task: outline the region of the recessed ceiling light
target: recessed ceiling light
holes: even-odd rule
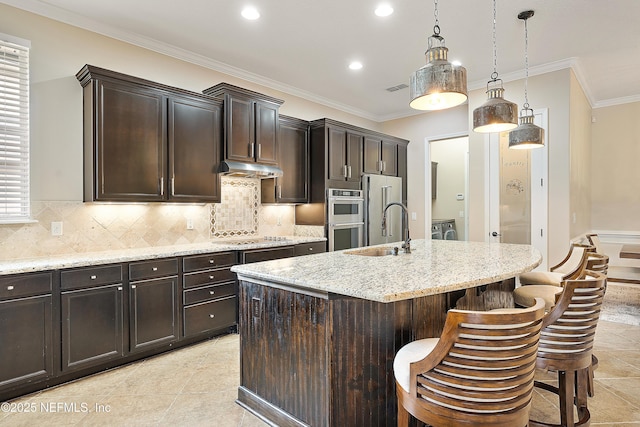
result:
[[[452,65],[456,66],[460,66],[463,64],[459,61],[455,60],[453,62],[452,60]]]
[[[377,16],[384,17],[388,16],[392,14],[394,10],[393,9],[389,4],[381,4],[375,9],[375,13]]]
[[[352,61],[349,65],[349,69],[354,70],[358,70],[363,68],[363,64],[361,62],[357,61]]]
[[[241,13],[244,18],[250,20],[257,20],[260,16],[260,14],[256,8],[252,6],[248,6],[243,9]]]

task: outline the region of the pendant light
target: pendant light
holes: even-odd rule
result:
[[[530,149],[544,146],[544,130],[533,123],[534,119],[533,110],[529,107],[528,98],[528,37],[527,20],[534,15],[534,11],[530,10],[519,13],[518,18],[524,20],[525,32],[525,102],[521,111],[520,121],[520,125],[515,129],[509,133],[509,148],[518,149]]]
[[[467,84],[466,69],[459,65],[453,65],[447,60],[448,52],[444,39],[440,34],[438,15],[438,0],[435,0],[435,23],[432,36],[428,38],[428,48],[425,54],[427,64],[411,75],[410,82],[410,92],[411,96],[410,107],[419,110],[440,110],[450,108],[464,103],[467,99]]]
[[[517,127],[517,105],[503,98],[504,90],[501,79],[498,79],[497,66],[496,25],[496,0],[493,0],[493,48],[494,70],[491,75],[491,79],[487,84],[487,92],[488,98],[486,102],[473,111],[473,130],[476,132],[486,133],[507,131]]]

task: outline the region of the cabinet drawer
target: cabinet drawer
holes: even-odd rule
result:
[[[23,274],[0,277],[0,299],[6,299],[27,296],[50,293],[52,292],[52,273],[42,273],[40,274]]]
[[[188,305],[229,296],[235,296],[237,289],[235,282],[234,282],[210,286],[184,291],[184,305]]]
[[[313,242],[298,244],[294,247],[294,255],[297,256],[308,255],[310,254],[326,252],[326,244],[325,240],[320,242]]]
[[[236,324],[237,297],[233,296],[219,300],[199,304],[184,308],[184,336],[186,337],[208,331],[232,326]]]
[[[93,286],[123,282],[122,265],[109,265],[107,266],[93,267],[62,271],[61,274],[61,288],[64,290],[73,289],[87,286],[88,285]]]
[[[141,280],[172,275],[176,275],[178,272],[178,261],[175,257],[171,259],[161,259],[142,262],[132,263],[129,266],[129,276],[130,280]]]
[[[270,249],[260,249],[248,251],[244,251],[242,257],[242,263],[245,264],[251,263],[278,259],[290,257],[294,257],[294,251],[293,246],[288,246],[284,247]]]
[[[219,269],[195,273],[184,274],[183,279],[183,287],[185,289],[194,287],[223,282],[232,281],[236,279],[235,273],[231,272],[230,268],[225,268]]]
[[[217,267],[230,266],[236,264],[236,252],[225,252],[223,253],[217,253],[186,257],[183,260],[183,269],[185,273],[195,271]]]

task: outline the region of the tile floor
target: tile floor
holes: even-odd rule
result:
[[[0,412],[0,426],[183,426],[266,426],[261,421],[235,403],[239,378],[239,365],[238,360],[239,342],[238,335],[226,335],[186,348],[178,350],[24,397],[5,403],[23,410],[34,408],[32,413]],[[594,350],[600,361],[596,374],[596,396],[589,399],[592,426],[640,426],[640,326],[600,320]],[[532,416],[538,419],[553,417],[558,421],[555,397],[549,393],[535,391]],[[550,374],[540,373],[539,377],[550,378]]]

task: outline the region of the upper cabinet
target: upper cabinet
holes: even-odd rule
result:
[[[83,86],[84,105],[84,201],[107,201],[142,202],[157,201],[220,202],[219,164],[222,123],[222,103],[210,97],[87,65],[75,75]]]
[[[406,140],[329,119],[321,119],[310,122],[310,133],[311,137],[310,150],[310,180],[311,184],[310,203],[324,203],[327,188],[361,189],[361,178],[363,173],[383,174],[393,176],[399,176],[398,162],[406,162]],[[405,156],[404,160],[399,159],[398,148],[401,144],[405,147],[401,153]],[[407,176],[403,176],[405,182]]]
[[[279,108],[283,101],[275,98],[225,83],[221,83],[203,91],[203,93],[224,101],[224,148],[223,155],[225,160],[252,162],[271,165],[278,165],[278,158]]]
[[[279,165],[283,172],[283,176],[276,178],[265,179],[261,180],[261,193],[262,203],[307,203],[309,198],[308,192],[309,184],[309,125],[307,121],[291,117],[279,115],[279,128],[278,151]]]
[[[373,174],[381,174],[391,176],[397,176],[397,151],[398,143],[394,141],[373,136],[368,136],[364,138],[363,159],[363,167],[364,173]]]

